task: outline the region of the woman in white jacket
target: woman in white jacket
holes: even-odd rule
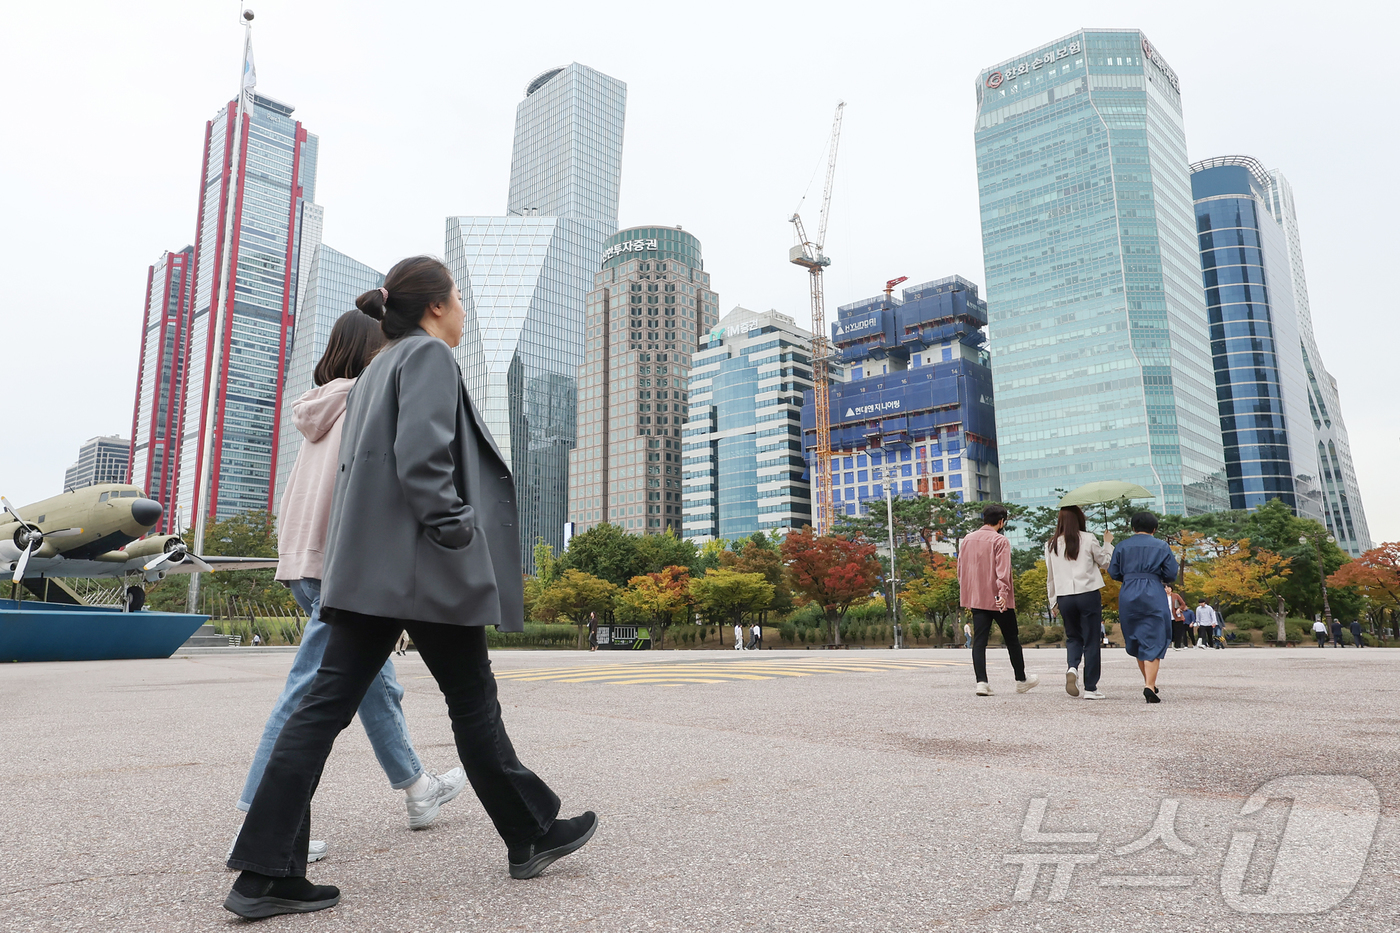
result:
[[[1111,532],[1105,532],[1103,545],[1089,532],[1083,511],[1077,505],[1060,509],[1055,533],[1045,546],[1048,601],[1052,614],[1058,612],[1063,622],[1068,656],[1066,691],[1071,696],[1079,696],[1078,668],[1082,659],[1084,668],[1084,699],[1103,699],[1097,689],[1101,667],[1102,600],[1100,591],[1104,585],[1101,570],[1108,567],[1113,553]]]
[[[315,386],[293,404],[292,421],[304,438],[278,508],[279,560],[275,578],[289,587],[308,621],[283,690],[269,716],[237,806],[248,812],[282,728],[311,686],[320,667],[328,639],[328,628],[320,617],[320,594],[325,542],[337,469],[342,422],[349,390],[384,342],[378,323],[364,314],[351,312],[340,317],[332,329],[326,349],[314,372]],[[423,769],[411,742],[401,705],[403,691],[389,659],[365,696],[357,712],[379,762],[394,789],[405,791],[410,829],[424,828],[435,819],[442,804],[456,797],[466,785],[466,773],[459,767],[439,776]],[[308,862],[325,856],[326,843],[311,841]]]

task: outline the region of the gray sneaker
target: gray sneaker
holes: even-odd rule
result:
[[[458,767],[440,775],[429,773],[430,785],[426,793],[419,797],[407,797],[406,803],[410,829],[421,829],[431,824],[437,818],[441,805],[454,799],[466,786],[467,778],[462,768]]]

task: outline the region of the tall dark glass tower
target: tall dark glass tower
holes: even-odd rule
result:
[[[1278,497],[1300,515],[1320,521],[1324,518],[1313,453],[1306,378],[1285,237],[1265,207],[1269,183],[1267,171],[1253,158],[1233,156],[1193,164],[1191,176],[1203,278],[1211,332],[1211,343],[1231,508],[1252,509]]]

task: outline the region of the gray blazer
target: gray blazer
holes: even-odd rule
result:
[[[348,396],[327,537],[321,599],[326,607],[390,618],[469,626],[497,625],[504,631],[523,631],[523,582],[514,484],[505,461],[469,397],[449,347],[442,341],[417,328],[385,346],[361,375]]]

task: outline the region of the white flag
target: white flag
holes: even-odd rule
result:
[[[245,97],[245,107],[251,108],[253,95],[256,83],[256,73],[250,35],[245,46],[245,58],[241,90]]]

